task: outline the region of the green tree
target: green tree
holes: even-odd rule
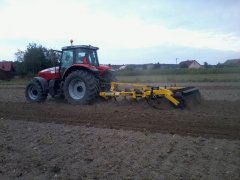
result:
[[[41,45],[37,45],[36,43],[29,43],[27,47],[26,51],[23,51],[19,50],[15,53],[16,61],[14,64],[17,74],[24,76],[25,75],[34,75],[39,71],[46,68],[58,65],[59,53],[55,51],[49,50]]]
[[[18,50],[15,54],[16,60],[17,61],[13,62],[13,65],[17,75],[23,76],[27,74],[24,64],[24,54],[25,52],[18,49]]]
[[[59,65],[59,61],[61,56],[61,51],[58,51],[50,49],[51,50],[47,50],[45,54],[46,60],[47,58],[47,63],[45,64],[49,67],[50,66],[57,66]]]
[[[34,43],[27,45],[27,49],[24,55],[24,62],[27,72],[30,73],[35,74],[40,70],[45,67],[46,58],[44,52],[46,52],[46,48],[45,48],[40,45],[38,47],[38,45]]]
[[[206,62],[204,62],[204,66],[205,68],[209,68],[209,64]]]
[[[18,50],[15,54],[16,60],[19,62],[23,62],[24,60],[24,54],[25,52],[20,50],[19,48]]]

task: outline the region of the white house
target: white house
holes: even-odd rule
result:
[[[188,61],[183,61],[179,63],[179,67],[182,68],[187,68],[198,69],[203,67],[195,60],[186,60]]]

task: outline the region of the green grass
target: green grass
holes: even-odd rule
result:
[[[141,75],[139,76],[148,75],[179,75],[179,74],[183,75],[202,74],[207,74],[205,75],[214,74],[236,74],[240,73],[240,67],[227,67],[223,68],[213,68],[189,69],[184,68],[170,69],[152,69],[138,70],[128,69],[116,72],[117,76],[136,76]]]
[[[238,67],[236,68],[220,68],[198,69],[164,69],[142,70],[130,70],[118,71],[116,72],[117,78],[119,82],[131,82],[129,83],[137,82],[141,83],[148,82],[158,82],[156,83],[163,82],[240,82],[240,68]],[[15,78],[9,81],[4,81],[0,80],[0,86],[11,85],[17,85],[21,86],[25,85],[29,82],[30,78]]]
[[[230,82],[240,82],[240,67],[228,67],[218,68],[214,67],[214,68],[189,69],[184,68],[170,69],[152,69],[138,70],[128,69],[121,71],[117,71],[116,73],[117,77],[120,82]]]
[[[20,78],[16,78],[6,81],[0,80],[0,84],[1,86],[8,85],[26,85],[28,83],[30,79]]]
[[[148,75],[128,76],[117,76],[118,81],[121,82],[130,82],[128,83],[137,82],[141,83],[148,82],[240,82],[240,73],[233,73],[231,74],[188,74],[168,75]]]

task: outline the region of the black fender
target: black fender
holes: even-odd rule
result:
[[[41,77],[34,77],[33,79],[39,82],[42,88],[44,93],[47,94],[48,94],[49,89],[48,86],[48,81],[45,79]]]
[[[49,82],[49,88],[48,86],[49,90],[49,94],[53,97],[54,97],[56,93],[55,92],[55,84],[56,80],[55,79],[51,79]]]
[[[48,86],[48,90],[49,94],[53,97],[59,94],[60,92],[61,94],[62,89],[61,84],[62,86],[61,81],[60,79],[52,79],[50,80],[49,81]]]

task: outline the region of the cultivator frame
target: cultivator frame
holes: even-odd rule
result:
[[[111,85],[110,91],[106,92],[100,92],[100,96],[106,99],[113,98],[116,100],[117,97],[129,97],[133,99],[146,99],[151,106],[155,108],[160,108],[155,105],[149,102],[153,102],[162,101],[163,98],[167,99],[173,105],[176,107],[183,108],[181,109],[185,108],[185,96],[186,96],[193,93],[198,92],[198,89],[194,87],[177,87],[176,85],[168,87],[166,86],[163,87],[159,86],[150,86],[143,84],[128,83],[112,82]],[[119,90],[119,86],[131,86],[131,88],[127,88],[123,90]]]

